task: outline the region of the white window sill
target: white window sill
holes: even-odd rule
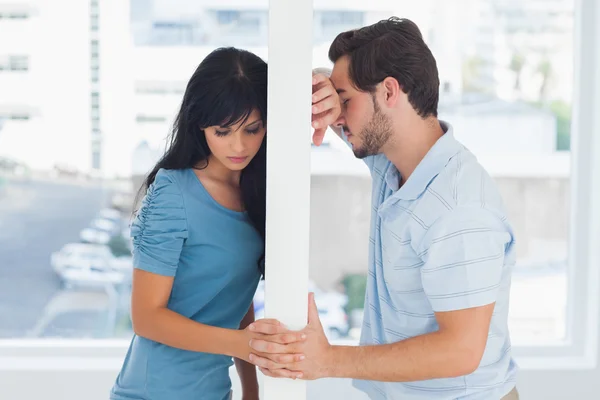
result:
[[[116,371],[120,369],[129,344],[129,340],[5,340],[0,342],[0,371]],[[516,361],[520,369],[526,371],[571,370],[592,370],[598,368],[597,352],[590,352],[585,356],[515,356]],[[356,340],[337,340],[332,344],[341,345],[358,345]]]

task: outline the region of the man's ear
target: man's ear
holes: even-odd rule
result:
[[[389,108],[393,108],[397,103],[403,92],[401,87],[399,83],[395,78],[391,77],[387,77],[380,83],[383,93],[383,101]]]

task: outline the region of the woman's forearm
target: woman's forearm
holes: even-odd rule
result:
[[[250,338],[245,338],[244,331],[214,327],[196,322],[166,308],[159,308],[146,311],[145,315],[134,318],[133,327],[136,334],[151,340],[176,348],[191,351],[226,355],[247,360],[250,352],[248,343]]]

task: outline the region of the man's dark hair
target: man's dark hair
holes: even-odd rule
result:
[[[439,95],[439,78],[436,62],[430,50],[424,41],[420,31],[415,23],[407,19],[392,17],[369,26],[341,33],[334,40],[329,50],[329,59],[334,63],[343,56],[349,56],[349,76],[354,87],[360,91],[373,93],[377,85],[389,76],[396,79],[412,106],[421,117],[437,116],[437,111]]]

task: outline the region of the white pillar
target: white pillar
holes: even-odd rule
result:
[[[269,15],[269,38],[268,59],[269,69],[268,106],[267,207],[265,313],[268,318],[276,318],[292,329],[301,329],[306,325],[309,260],[310,180],[310,142],[312,59],[313,36],[312,27],[313,1],[283,0],[270,0]],[[263,391],[265,400],[306,400],[306,382],[286,379],[273,379],[265,377]]]

